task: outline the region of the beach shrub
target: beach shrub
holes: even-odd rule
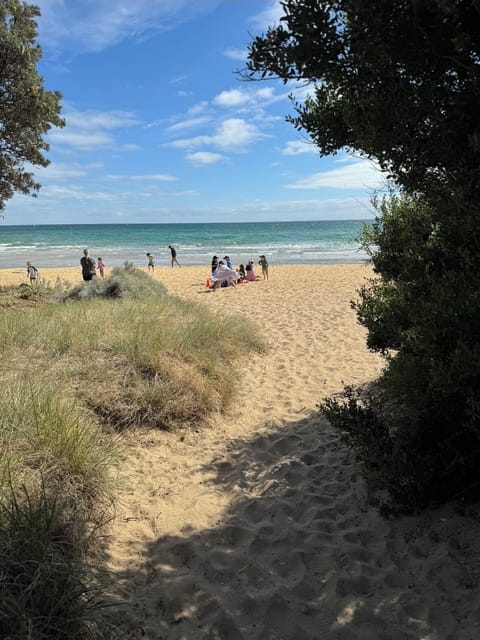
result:
[[[286,117],[298,129],[306,132],[324,156],[348,149],[375,161],[391,180],[397,193],[374,201],[376,220],[362,238],[377,277],[360,289],[360,301],[354,304],[359,320],[368,330],[367,345],[386,356],[386,368],[379,384],[379,404],[358,404],[347,395],[341,406],[327,402],[323,410],[340,425],[342,414],[349,433],[353,425],[360,427],[355,437],[361,457],[373,465],[370,454],[377,450],[385,483],[394,501],[411,508],[467,494],[479,497],[480,431],[480,187],[479,175],[480,128],[477,106],[480,99],[480,16],[477,4],[468,1],[446,0],[439,2],[340,0],[336,3],[314,0],[283,0],[283,15],[276,24],[250,44],[246,76],[254,80],[273,76],[310,83],[311,90],[304,103],[294,102],[296,115]],[[366,427],[376,412],[383,425],[385,456],[374,447],[372,434],[381,427],[374,421]]]
[[[360,321],[368,330],[367,343],[370,348],[385,355],[387,366],[378,382],[376,398],[356,396],[349,388],[341,399],[326,400],[321,407],[322,412],[347,435],[347,439],[357,450],[374,485],[389,490],[391,504],[411,509],[463,495],[475,496],[478,492],[478,466],[480,459],[480,336],[477,328],[480,321],[480,277],[467,268],[461,273],[438,268],[441,253],[444,266],[449,260],[435,217],[435,212],[423,202],[403,195],[373,201],[380,214],[363,235],[364,248],[371,253],[373,266],[377,275],[360,289],[360,298],[352,304]]]

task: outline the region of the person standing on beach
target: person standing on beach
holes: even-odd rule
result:
[[[172,268],[173,268],[175,264],[180,267],[181,266],[178,261],[177,258],[177,254],[176,250],[173,246],[169,245],[167,246],[169,247],[171,254],[171,264]]]
[[[150,253],[146,253],[146,254],[148,261],[147,265],[148,271],[153,273],[154,271],[154,256]]]
[[[90,281],[96,277],[96,264],[94,258],[90,257],[88,248],[83,249],[83,256],[80,260],[82,271],[82,276],[84,281]]]
[[[105,263],[104,263],[102,258],[100,257],[98,257],[97,262],[97,269],[102,279],[103,278],[104,278]]]
[[[263,280],[267,279],[268,281],[268,262],[265,256],[266,255],[262,255],[261,254],[260,259],[258,264],[261,266],[262,270]]]
[[[27,268],[27,274],[29,278],[30,283],[31,287],[37,284],[37,280],[38,270],[35,266],[33,266],[29,260],[26,264]]]

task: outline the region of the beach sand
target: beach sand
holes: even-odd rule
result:
[[[371,270],[363,265],[328,266],[271,266],[270,279],[212,292],[204,287],[209,267],[156,268],[155,275],[172,293],[206,303],[228,321],[228,313],[240,313],[257,322],[270,347],[267,353],[251,357],[238,365],[237,401],[229,414],[215,419],[206,427],[171,433],[138,430],[132,436],[121,471],[123,482],[116,515],[108,538],[107,565],[113,576],[112,595],[123,603],[109,613],[121,639],[217,640],[348,640],[472,640],[480,638],[480,509],[451,506],[390,520],[382,517],[370,502],[357,462],[328,422],[317,414],[316,405],[326,396],[342,391],[343,384],[363,384],[377,377],[384,362],[365,347],[365,330],[359,326],[349,302]],[[72,282],[80,281],[80,269],[44,270],[41,275],[53,282],[57,275]],[[0,284],[26,281],[23,271],[0,271]]]

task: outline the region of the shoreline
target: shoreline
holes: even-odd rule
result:
[[[352,274],[359,274],[363,272],[371,276],[371,267],[364,262],[359,263],[309,264],[298,263],[294,264],[281,264],[270,265],[269,269],[270,281],[274,282],[280,279],[302,277],[310,272],[312,277],[325,270],[336,270],[340,272],[351,270]],[[189,274],[194,282],[206,282],[206,279],[211,277],[210,264],[204,265],[186,265],[173,268],[169,265],[156,265],[152,277],[163,282],[167,285],[172,282],[174,287],[179,280],[180,273],[183,269],[183,276]],[[53,286],[57,278],[75,284],[82,282],[81,267],[77,266],[38,268],[40,282],[46,282]],[[29,283],[26,267],[22,268],[0,268],[0,286],[12,286]],[[261,278],[257,282],[262,281],[261,266],[254,264],[255,274]],[[110,275],[112,268],[106,266],[105,273],[106,278]],[[148,274],[147,265],[136,267]],[[255,281],[250,283],[242,283],[242,287],[246,285],[254,285]]]
[[[268,260],[272,267],[297,266],[313,267],[318,266],[353,265],[368,265],[370,261],[368,257],[364,256],[360,258],[353,258],[345,259],[344,257],[306,260],[301,261],[294,259],[290,261],[284,258],[280,261],[276,261]],[[63,262],[60,264],[51,264],[48,266],[43,266],[41,261],[30,257],[25,259],[25,265],[27,259],[38,267],[39,270],[45,270],[76,269],[81,257],[73,263]],[[192,259],[187,256],[181,256],[181,265],[184,267],[204,267],[208,269],[211,262],[211,254],[203,256],[201,260],[196,258]],[[121,259],[109,260],[108,268],[120,267],[126,262],[130,262],[136,267],[141,269],[147,265],[146,259],[143,255],[139,261]],[[254,253],[251,257],[250,254],[240,256],[230,250],[230,256],[236,269],[240,263],[244,263],[249,259],[253,259],[256,265],[258,262],[258,258]],[[24,264],[2,265],[2,258],[0,253],[0,271],[20,271],[24,268]],[[155,268],[171,268],[170,257],[163,257],[159,260],[156,256],[155,261]],[[96,259],[97,253],[92,254]]]

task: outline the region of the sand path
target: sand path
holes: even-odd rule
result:
[[[271,346],[268,354],[252,357],[238,369],[238,400],[232,412],[208,428],[175,434],[136,432],[121,470],[124,483],[108,546],[108,567],[114,574],[113,594],[126,603],[110,613],[119,639],[182,640],[294,640],[311,639],[476,640],[480,638],[480,508],[467,507],[463,513],[451,506],[395,520],[384,520],[367,501],[366,491],[356,464],[331,427],[314,412],[321,397],[340,391],[344,382],[354,384],[374,379],[383,363],[365,349],[364,332],[348,304],[369,270],[358,266],[276,267],[271,270],[271,279],[209,294],[205,288],[205,268],[157,269],[156,274],[172,292],[202,301],[221,312],[237,312],[256,318]]]

